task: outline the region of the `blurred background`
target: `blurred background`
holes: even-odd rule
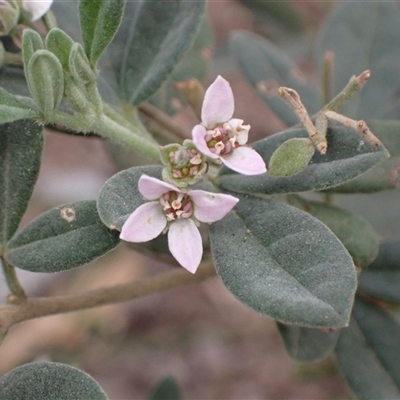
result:
[[[197,285],[182,288],[120,304],[24,322],[12,328],[0,349],[0,375],[21,364],[36,360],[47,360],[64,362],[86,371],[98,381],[111,400],[144,399],[161,379],[171,375],[179,385],[184,399],[353,399],[340,377],[332,355],[320,363],[303,364],[290,360],[285,350],[274,321],[259,315],[236,300],[223,286],[217,277]],[[335,2],[288,1],[284,2],[232,0],[211,1],[208,6],[208,15],[213,34],[206,28],[204,42],[200,55],[209,68],[204,80],[206,88],[219,73],[231,83],[236,103],[235,115],[251,125],[250,142],[282,130],[286,125],[274,115],[242,76],[230,47],[230,37],[234,30],[245,30],[264,36],[287,52],[298,64],[303,74],[318,84],[320,79],[313,67],[313,52],[318,28]],[[43,163],[36,189],[22,226],[47,209],[71,201],[96,198],[102,183],[130,161],[99,139],[46,131]],[[160,259],[146,257],[126,245],[119,245],[115,250],[88,266],[52,275],[17,271],[29,296],[47,296],[81,291],[130,281],[160,273],[174,267]],[[189,135],[192,127],[197,122],[192,112],[176,98],[170,104],[174,118],[186,127]],[[0,281],[0,295],[3,301],[8,293],[2,275]]]

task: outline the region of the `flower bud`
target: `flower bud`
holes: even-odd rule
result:
[[[8,33],[13,28],[17,25],[19,17],[19,8],[17,3],[12,0],[8,2],[4,0],[0,0],[0,35],[4,35]]]
[[[205,161],[205,157],[197,150],[192,141],[186,139],[183,144],[184,145],[174,144],[167,145],[161,148],[161,160],[166,167],[163,171],[163,179],[168,182],[180,188],[195,184],[202,179],[207,170],[207,164]]]

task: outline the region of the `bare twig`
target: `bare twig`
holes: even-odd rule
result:
[[[172,132],[180,138],[182,139],[186,139],[191,135],[188,135],[189,132],[179,124],[176,122],[165,113],[151,104],[149,103],[144,103],[139,106],[139,110],[145,115],[156,122],[161,126]]]
[[[128,283],[99,289],[81,293],[50,297],[35,298],[29,299],[22,303],[17,305],[4,305],[0,306],[0,330],[5,330],[17,323],[27,320],[54,314],[63,313],[95,307],[129,300],[151,294],[162,292],[169,289],[200,282],[215,275],[215,270],[212,263],[201,265],[196,274],[193,275],[182,269],[177,269],[159,275]]]
[[[325,114],[328,119],[338,122],[346,126],[354,129],[367,141],[373,145],[377,147],[381,144],[378,138],[374,135],[365,122],[365,121],[361,120],[357,121],[349,118],[341,114],[337,113],[333,111],[326,111]]]
[[[337,111],[356,93],[360,90],[371,76],[371,71],[367,70],[363,72],[358,76],[353,76],[343,90],[325,106],[322,110],[323,111],[329,110],[333,111]]]
[[[325,134],[321,134],[313,123],[300,99],[300,97],[297,92],[293,89],[285,87],[280,87],[278,93],[284,99],[297,115],[305,128],[308,132],[310,138],[317,149],[321,154],[326,154],[327,144]]]

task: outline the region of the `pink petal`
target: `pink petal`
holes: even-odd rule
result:
[[[202,116],[202,124],[209,129],[213,129],[218,124],[226,122],[232,117],[234,110],[234,98],[229,82],[220,76],[219,75],[206,91],[202,107],[201,118]]]
[[[207,145],[206,140],[205,142],[206,130],[203,125],[196,125],[193,129],[192,131],[192,135],[193,141],[197,149],[203,154],[211,158],[217,159],[220,157],[219,156],[211,152]]]
[[[148,202],[138,207],[128,218],[121,229],[120,239],[131,242],[145,242],[153,239],[160,235],[167,224],[167,220],[162,210],[162,208],[159,202]]]
[[[244,147],[239,147],[233,151],[233,153],[227,156],[221,158],[222,162],[229,168],[235,171],[245,175],[257,175],[267,172],[265,163],[261,156],[252,148],[243,146]]]
[[[175,220],[170,226],[168,234],[168,241],[169,249],[174,257],[181,265],[191,273],[195,273],[201,261],[203,251],[201,235],[193,220],[186,218]]]
[[[146,199],[150,200],[154,200],[159,198],[165,193],[171,191],[182,192],[178,188],[172,185],[153,177],[144,174],[140,178],[138,183],[138,187],[139,191]]]
[[[31,13],[32,17],[32,21],[35,21],[41,18],[50,8],[53,2],[53,0],[23,0],[22,7],[27,11]]]
[[[221,219],[236,205],[239,200],[231,195],[215,193],[208,192],[200,190],[194,190],[187,192],[190,196],[194,203],[194,216],[201,222],[209,223],[217,221]]]

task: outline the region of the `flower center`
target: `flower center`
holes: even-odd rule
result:
[[[236,139],[235,135],[232,135],[232,127],[227,123],[225,123],[221,126],[219,126],[212,130],[207,131],[205,138],[205,140],[210,151],[218,155],[228,155],[232,153],[234,149],[238,147],[239,145]]]
[[[172,191],[171,191],[163,194],[159,201],[163,208],[167,221],[172,221],[181,218],[188,218],[192,216],[193,212],[193,204],[188,194]]]
[[[183,178],[196,176],[203,161],[200,153],[194,149],[180,149],[170,154],[170,158],[172,173],[173,178]]]

